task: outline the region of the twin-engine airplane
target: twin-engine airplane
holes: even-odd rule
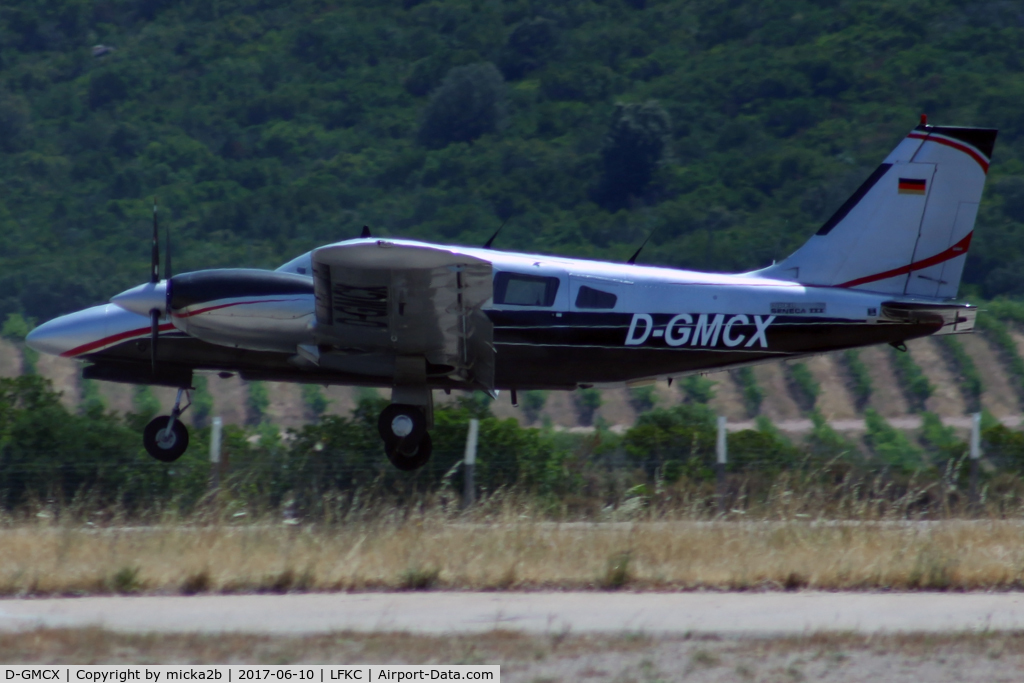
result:
[[[996,129],[930,126],[923,120],[806,244],[782,262],[745,274],[714,274],[665,268],[458,247],[368,236],[328,245],[293,259],[276,270],[216,269],[159,277],[155,216],[151,281],[112,297],[111,302],[60,317],[33,330],[27,342],[35,350],[85,361],[84,378],[179,388],[172,414],[155,418],[145,430],[145,449],[158,460],[173,461],[187,449],[188,433],[180,418],[194,373],[238,373],[243,379],[390,387],[393,401],[380,415],[379,428],[389,460],[402,471],[422,467],[431,456],[432,389],[481,390],[495,396],[499,389],[520,390],[639,384],[713,370],[882,343],[902,348],[904,341],[935,334],[965,333],[973,330],[976,308],[954,303],[997,133]]]

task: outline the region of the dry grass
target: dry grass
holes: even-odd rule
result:
[[[142,634],[120,633],[94,629],[48,629],[0,635],[0,662],[26,664],[170,664],[177,663],[256,664],[329,663],[348,664],[500,664],[504,681],[576,681],[588,679],[648,682],[661,680],[712,681],[861,681],[865,680],[949,682],[1019,680],[1024,650],[1024,633],[984,633],[861,635],[845,633],[819,633],[787,638],[734,638],[637,635],[598,636],[565,634],[532,635],[503,631],[471,635],[430,636],[401,633],[336,633],[304,637],[237,634]]]
[[[10,522],[0,530],[0,595],[328,591],[418,589],[493,590],[552,588],[613,590],[774,589],[919,589],[942,590],[1015,589],[1024,586],[1024,522],[1014,520],[866,521],[814,521],[799,519],[748,522],[681,519],[611,523],[555,523],[511,509],[469,520],[439,509],[415,514],[370,516],[344,523],[296,525],[268,520],[243,524],[169,522],[140,527],[111,526],[99,528],[76,522]]]

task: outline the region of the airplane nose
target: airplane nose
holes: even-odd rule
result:
[[[154,308],[162,314],[166,313],[167,299],[167,279],[156,283],[146,283],[125,291],[111,298],[110,302],[130,312],[148,317]]]
[[[26,337],[26,342],[29,347],[39,352],[54,355],[63,355],[104,335],[106,330],[105,307],[94,307],[56,318],[33,329]]]

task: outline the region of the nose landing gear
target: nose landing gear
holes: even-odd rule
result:
[[[412,471],[425,465],[432,454],[432,442],[427,429],[427,417],[419,407],[406,404],[391,404],[381,412],[378,421],[378,430],[384,442],[386,455],[391,463],[398,469],[404,471]]]
[[[186,427],[180,420],[180,416],[191,404],[190,392],[185,389],[179,389],[175,403],[170,416],[157,416],[147,424],[143,436],[143,441],[146,451],[154,458],[162,462],[175,462],[188,449],[189,435]],[[187,397],[188,402],[184,407],[180,407],[183,394]]]

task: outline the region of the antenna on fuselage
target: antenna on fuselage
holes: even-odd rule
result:
[[[371,234],[369,226],[365,225],[364,225],[361,232],[360,237],[361,238],[370,238]]]
[[[635,265],[636,260],[647,243],[651,237],[656,231],[658,227],[656,227],[650,231],[640,246],[627,261],[627,264],[631,265]]]
[[[501,231],[509,221],[511,217],[508,217],[501,225],[492,235],[482,247],[486,249],[491,249],[493,243],[495,239]]]

